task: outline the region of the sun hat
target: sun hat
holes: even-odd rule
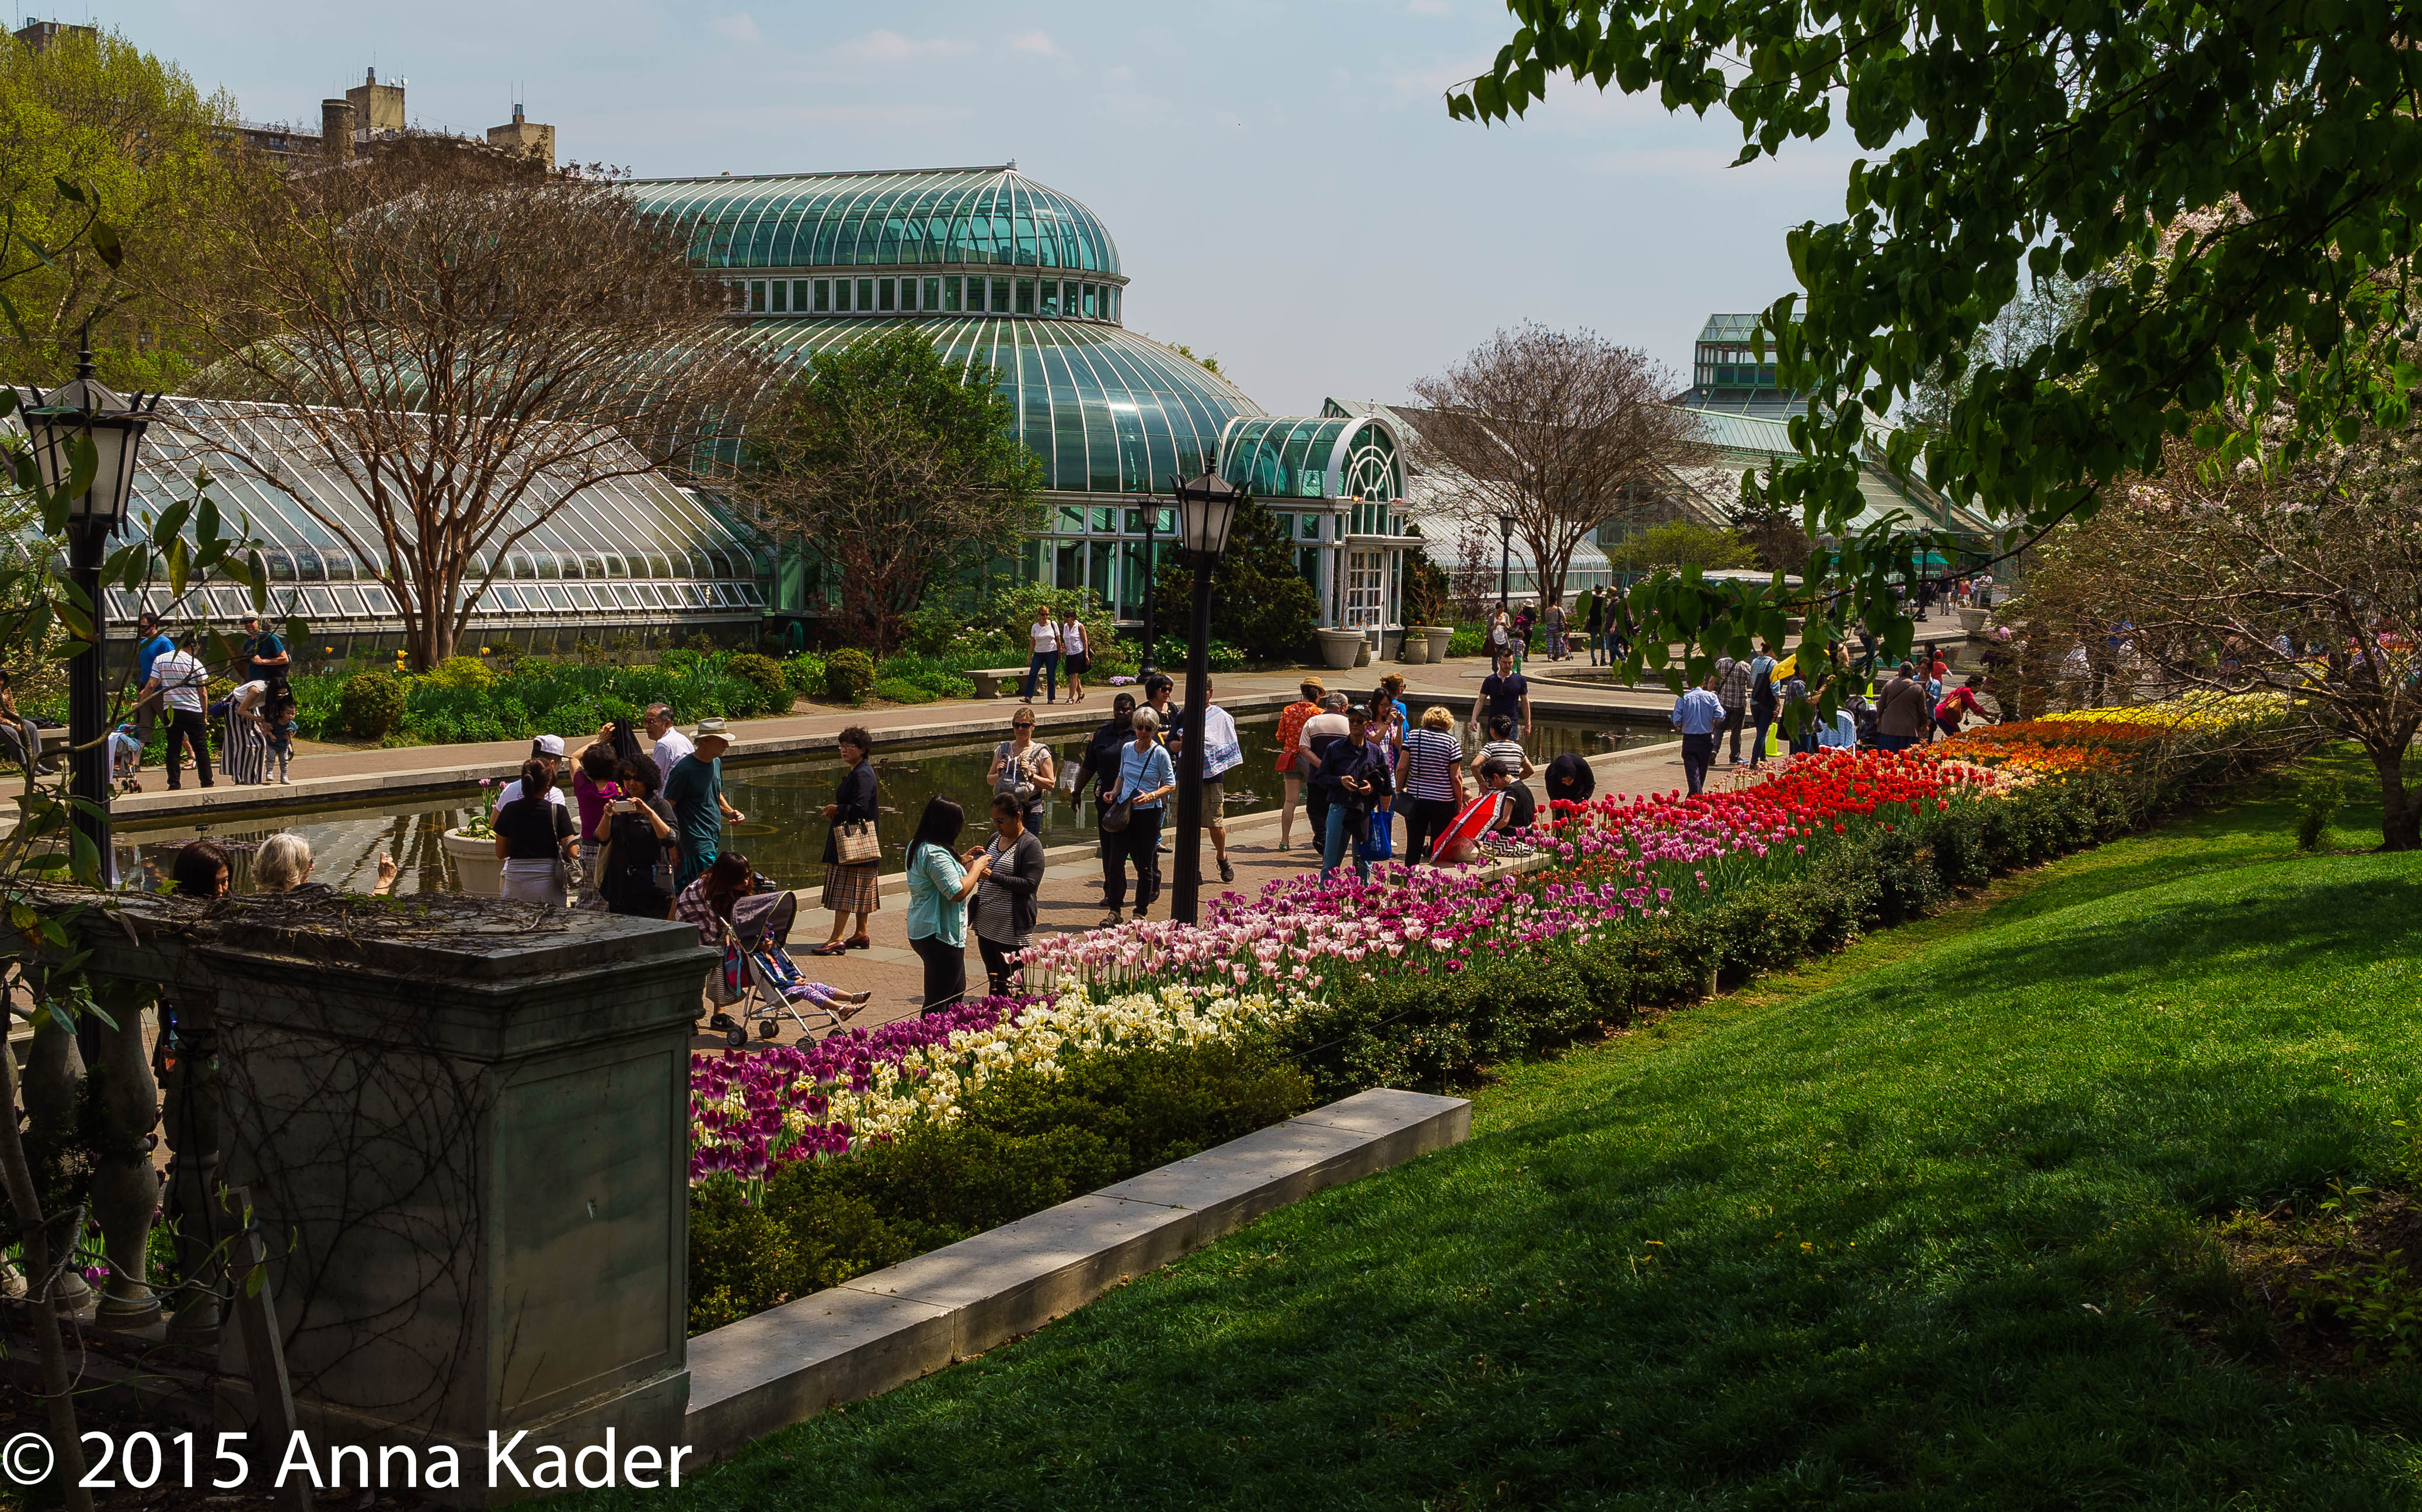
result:
[[[696,728],[692,736],[693,740],[701,740],[712,737],[729,740],[730,736],[726,722],[722,718],[703,718]]]

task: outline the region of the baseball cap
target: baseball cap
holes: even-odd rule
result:
[[[564,755],[564,744],[560,737],[551,734],[543,734],[535,739],[534,749],[541,755],[558,757]]]

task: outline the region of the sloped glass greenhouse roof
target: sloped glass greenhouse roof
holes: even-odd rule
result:
[[[565,483],[525,508],[524,519],[561,501],[541,524],[507,550],[479,611],[482,622],[606,620],[662,623],[758,614],[760,566],[746,533],[695,496],[653,472],[595,481],[564,499]],[[397,619],[395,605],[373,562],[359,559],[338,533],[297,501],[307,497],[322,515],[346,522],[356,541],[376,542],[380,531],[354,483],[322,459],[286,406],[172,397],[165,399],[146,441],[130,512],[147,523],[172,503],[193,498],[197,468],[227,516],[242,512],[260,545],[272,585],[271,616],[322,622],[361,622],[364,628]],[[249,610],[248,594],[239,587],[209,586],[202,596],[211,615],[227,620]],[[144,606],[123,591],[111,591],[112,617],[123,625]],[[267,475],[246,458],[270,462]]]
[[[765,318],[732,327],[732,338],[763,355],[802,367],[809,356],[907,327],[923,335],[949,364],[987,363],[1017,412],[1016,433],[1045,465],[1045,488],[1071,492],[1141,493],[1167,488],[1172,477],[1196,477],[1219,457],[1220,433],[1232,419],[1263,413],[1241,390],[1200,364],[1138,333],[1105,323],[1033,318],[936,315],[889,318]]]

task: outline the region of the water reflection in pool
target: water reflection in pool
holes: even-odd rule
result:
[[[313,880],[365,892],[375,878],[375,858],[384,849],[402,866],[396,891],[455,890],[439,836],[476,811],[479,795],[460,794],[402,802],[337,806],[296,813],[211,822],[121,827],[118,830],[120,870],[132,877],[164,877],[175,848],[197,836],[208,836],[230,850],[235,890],[250,890],[250,854],[260,841],[282,830],[299,834],[311,845],[316,860]],[[729,843],[777,882],[795,889],[820,884],[826,829],[821,809],[830,801],[842,766],[836,756],[757,765],[727,765],[727,796],[747,817]],[[968,811],[972,833],[991,797],[986,777],[995,743],[907,748],[875,753],[886,871],[897,870],[909,835],[928,798],[938,792],[954,797]],[[1534,729],[1529,753],[1540,764],[1565,751],[1596,756],[1672,738],[1663,727],[1624,722],[1612,717],[1603,721],[1543,720]],[[1284,797],[1274,764],[1275,715],[1238,721],[1247,760],[1226,781],[1227,811],[1231,815],[1274,811]],[[1047,805],[1041,838],[1050,846],[1092,838],[1092,823],[1056,792]],[[1057,763],[1081,760],[1084,739],[1073,732],[1046,739]]]

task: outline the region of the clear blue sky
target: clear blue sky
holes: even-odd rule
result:
[[[641,0],[426,0],[377,7],[280,0],[96,0],[88,15],[235,95],[248,118],[317,122],[319,100],[361,81],[365,66],[408,79],[407,107],[422,125],[476,131],[505,120],[517,89],[533,119],[555,124],[561,156],[626,166],[644,176],[969,165],[1004,162],[1088,203],[1109,225],[1129,277],[1128,324],[1217,355],[1246,391],[1275,413],[1312,413],[1326,395],[1392,400],[1502,325],[1590,326],[1685,373],[1692,337],[1709,310],[1759,308],[1791,284],[1783,233],[1802,220],[1836,218],[1854,146],[1844,134],[1786,150],[1785,161],[1728,169],[1740,137],[1729,116],[1669,118],[1654,102],[1560,85],[1532,121],[1487,130],[1446,119],[1441,90],[1488,63],[1514,25],[1502,5],[1471,0],[1194,0],[1185,4],[963,3],[663,5]]]

